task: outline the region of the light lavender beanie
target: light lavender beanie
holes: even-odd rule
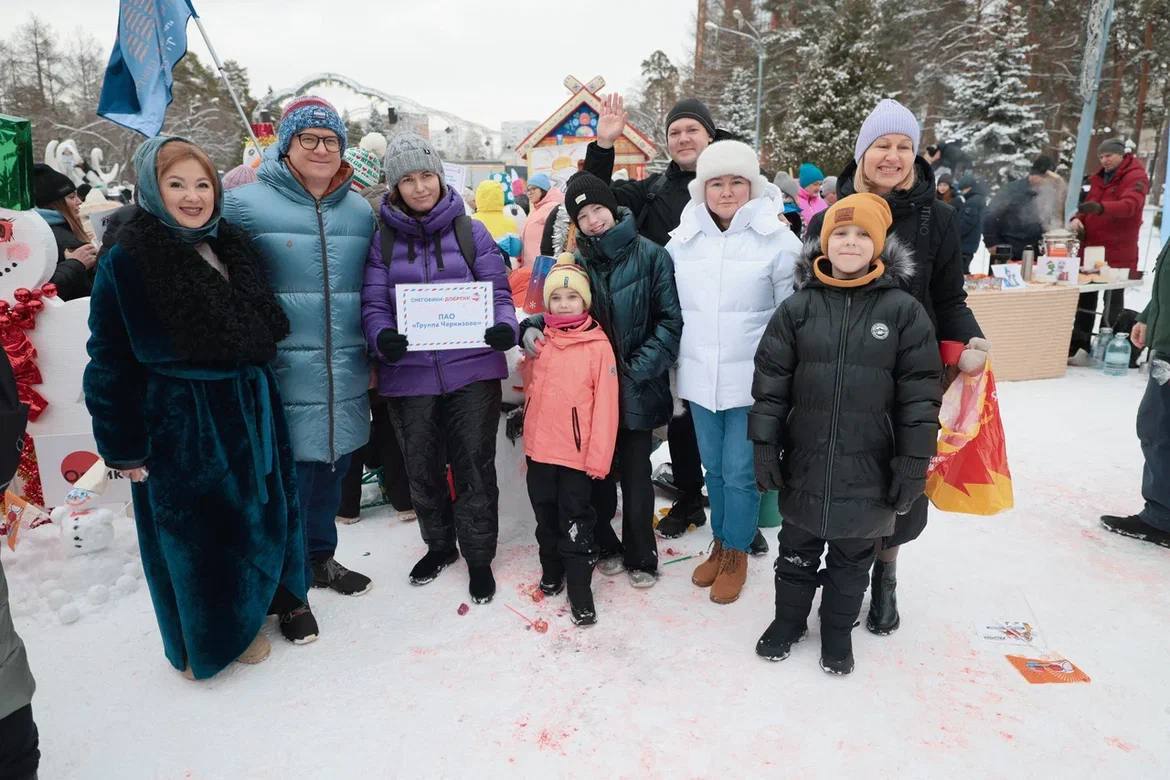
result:
[[[911,111],[894,99],[883,99],[872,111],[861,126],[855,146],[855,162],[860,163],[865,151],[880,137],[887,134],[900,134],[910,137],[917,156],[921,137],[921,129],[917,120]]]

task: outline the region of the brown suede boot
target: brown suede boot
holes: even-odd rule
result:
[[[719,540],[714,540],[707,559],[696,567],[692,575],[692,583],[699,587],[711,587],[715,581],[720,568],[723,549]]]
[[[747,571],[747,553],[730,549],[724,549],[722,556],[722,561],[714,582],[711,587],[710,594],[711,601],[721,604],[730,604],[738,599],[746,579]]]

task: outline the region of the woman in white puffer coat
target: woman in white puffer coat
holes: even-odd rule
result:
[[[710,599],[718,604],[736,601],[746,579],[748,550],[756,531],[760,498],[754,478],[752,445],[747,436],[747,415],[752,402],[751,389],[756,348],[776,307],[792,293],[794,268],[802,244],[775,210],[781,193],[760,174],[757,154],[747,145],[737,141],[722,141],[709,145],[698,160],[689,203],[666,248],[672,257],[684,322],[678,368],[678,395],[690,403],[710,500],[713,546],[709,557],[697,567],[691,579],[698,587],[711,587]]]

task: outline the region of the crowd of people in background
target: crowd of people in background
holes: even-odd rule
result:
[[[259,663],[271,650],[261,625],[274,614],[285,639],[303,645],[321,633],[308,599],[313,586],[356,597],[372,589],[371,579],[337,561],[338,523],[357,520],[363,469],[378,462],[394,509],[416,516],[426,552],[406,576],[424,586],[463,557],[472,601],[484,605],[494,598],[500,479],[494,453],[509,349],[523,347],[525,450],[543,593],[566,593],[575,625],[599,620],[591,584],[594,571],[648,589],[658,580],[658,542],[711,523],[713,542],[691,579],[716,605],[736,602],[746,584],[748,556],[769,550],[757,524],[762,498],[778,503],[783,519],[775,570],[775,612],[755,648],[760,657],[779,662],[806,633],[816,589],[822,586],[820,666],[843,675],[855,667],[850,635],[869,591],[868,631],[887,636],[902,624],[896,598],[898,553],[927,527],[926,472],[935,444],[944,379],[939,342],[960,342],[959,372],[979,373],[991,349],[966,301],[964,279],[981,244],[999,258],[1039,250],[1045,230],[1061,226],[1067,185],[1046,156],[992,197],[957,144],[921,148],[922,129],[910,109],[891,99],[859,117],[853,158],[837,176],[826,176],[813,160],[768,179],[753,148],[721,132],[700,100],[682,99],[666,116],[667,170],[637,181],[615,175],[615,144],[627,122],[622,98],[607,96],[581,169],[562,190],[541,172],[528,178],[520,205],[507,207],[500,183],[485,179],[470,198],[445,183],[441,156],[426,139],[404,132],[373,148],[353,146],[334,106],[311,95],[289,103],[262,163],[219,175],[195,139],[154,137],[137,150],[135,201],[109,219],[100,253],[87,232],[72,181],[43,165],[35,170],[36,202],[58,241],[54,280],[64,298],[92,297],[86,398],[100,455],[132,480],[138,538],[166,658],[192,680],[211,677],[233,662]],[[1137,277],[1136,238],[1149,178],[1120,141],[1109,140],[1070,227]],[[396,310],[399,284],[488,282],[493,322],[475,348],[438,351],[413,348]],[[1102,518],[1110,529],[1170,546],[1170,498],[1161,475],[1170,463],[1170,391],[1152,380],[1138,419],[1147,466],[1141,515]],[[665,427],[676,499],[656,527],[650,454]],[[1170,360],[1170,328],[1158,317],[1165,293],[1159,279],[1132,339]],[[517,320],[538,256],[558,257],[541,290],[544,313]],[[622,534],[612,528],[621,488]]]

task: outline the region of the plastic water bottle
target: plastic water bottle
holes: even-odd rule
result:
[[[1101,327],[1092,345],[1091,356],[1091,362],[1094,367],[1102,367],[1104,362],[1105,353],[1108,345],[1111,341],[1113,337],[1113,329],[1108,327]]]
[[[1113,376],[1125,376],[1128,371],[1131,355],[1131,351],[1128,339],[1128,334],[1118,332],[1109,343],[1105,353],[1103,370],[1106,375]]]

